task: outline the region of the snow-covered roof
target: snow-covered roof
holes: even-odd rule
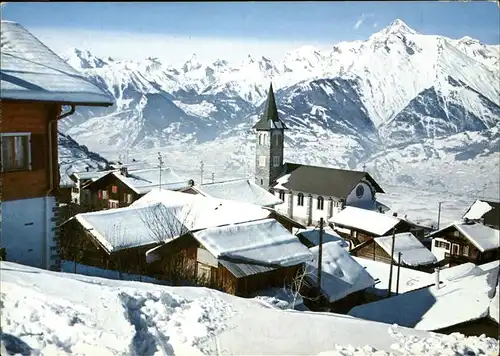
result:
[[[110,106],[114,104],[112,98],[105,92],[74,69],[58,56],[18,23],[7,21],[2,21],[0,34],[1,38],[1,67],[0,98],[2,99],[56,102],[70,104]]]
[[[205,194],[216,198],[239,201],[269,207],[283,203],[279,198],[254,183],[248,179],[240,179],[228,181],[203,184],[198,190]]]
[[[269,218],[271,211],[256,205],[227,200],[219,199],[163,189],[159,189],[155,188],[141,198],[135,201],[131,206],[136,206],[149,205],[152,203],[159,203],[163,204],[164,208],[170,210],[181,208],[177,213],[179,218],[186,226],[190,231],[194,231],[206,228],[230,224],[252,221]]]
[[[386,296],[387,294],[389,283],[390,265],[386,263],[353,256],[356,262],[363,266],[366,270],[378,283],[369,289],[373,293],[382,296]],[[399,288],[399,293],[404,293],[432,285],[434,281],[431,274],[424,272],[403,267],[399,267],[400,271]],[[391,291],[395,293],[397,289],[397,273],[398,267],[394,267],[393,270],[392,286]]]
[[[437,231],[431,233],[428,237],[437,237],[446,230],[451,229],[456,229],[476,247],[479,251],[483,252],[496,249],[500,247],[500,230],[495,229],[480,223],[455,222]]]
[[[334,302],[343,298],[351,294],[373,286],[376,282],[369,273],[343,248],[336,241],[323,244],[322,254],[321,277],[321,289],[327,296],[330,302]],[[310,250],[314,255],[314,260],[307,263],[306,274],[306,278],[315,285],[317,285],[319,246],[313,246]]]
[[[486,202],[480,200],[476,200],[471,206],[468,210],[463,216],[462,219],[478,220],[482,218],[485,214],[492,210],[493,208],[491,205]]]
[[[368,232],[377,236],[382,236],[390,232],[401,220],[396,217],[364,209],[348,206],[329,219],[329,222],[345,227]]]
[[[118,171],[111,173],[114,175],[138,194],[144,194],[148,192],[153,188],[159,186],[160,182],[160,170],[155,168],[151,169],[133,170],[128,171],[128,175],[125,176]],[[171,168],[167,167],[161,170],[161,180],[162,188],[169,189],[181,189],[189,186],[189,182],[183,181]]]
[[[349,245],[339,234],[330,228],[328,227],[324,229],[323,238],[323,244],[330,242],[335,242],[339,244],[343,247],[348,247]],[[312,245],[317,246],[319,245],[319,229],[309,228],[310,229],[300,230],[295,235],[300,235],[307,239]]]
[[[77,214],[75,218],[90,234],[94,236],[106,250],[110,253],[129,248],[148,245],[160,242],[149,228],[154,227],[153,222],[149,227],[145,219],[153,213],[157,207],[155,204],[150,206],[130,207]]]
[[[73,176],[78,180],[95,180],[103,176],[104,175],[114,171],[115,170],[108,170],[104,171],[88,171],[78,172],[74,172],[69,176]]]
[[[434,286],[415,291],[353,308],[348,315],[369,320],[378,321],[390,324],[396,324],[421,330],[433,331],[489,316],[489,310],[491,299],[497,285],[498,269],[475,276],[468,276],[447,283],[439,289]]]
[[[500,260],[496,260],[488,263],[482,264],[477,266],[477,268],[481,269],[481,270],[486,272],[499,267],[500,265]]]
[[[148,168],[150,169],[128,170],[126,175],[122,174],[119,170],[115,170],[109,171],[104,174],[96,175],[86,174],[79,173],[79,178],[84,177],[87,179],[92,179],[94,183],[105,178],[110,174],[114,176],[138,194],[146,194],[154,188],[158,188],[160,183],[160,171],[156,168]],[[162,188],[172,190],[179,190],[190,186],[190,181],[184,181],[170,168],[167,167],[162,169],[161,174],[161,182]]]
[[[436,257],[411,233],[400,233],[395,235],[394,252],[393,257],[394,261],[398,261],[398,255],[401,251],[401,261],[408,266],[416,266],[433,264],[437,262]],[[384,236],[373,239],[377,245],[379,245],[390,257],[392,248],[392,236]]]
[[[204,229],[193,234],[193,236],[216,258],[258,264],[284,267],[296,265],[312,259],[312,254],[296,237],[283,227],[280,223],[273,219],[266,219],[257,221],[229,225]]]
[[[211,227],[263,219],[267,218],[271,212],[258,206],[188,194],[166,190],[156,190],[149,193],[126,208],[111,209],[102,211],[78,214],[75,217],[110,253],[121,249],[147,245],[160,241],[169,241],[189,231],[194,231]]]

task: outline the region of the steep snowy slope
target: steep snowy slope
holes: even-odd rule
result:
[[[101,170],[105,169],[109,166],[109,162],[99,154],[89,151],[87,147],[79,144],[68,135],[60,133],[58,135],[58,149],[61,184],[70,184],[73,182],[68,178],[73,172],[86,170],[93,171]]]

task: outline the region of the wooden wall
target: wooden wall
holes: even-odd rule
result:
[[[57,125],[53,125],[52,148],[54,166],[52,172],[48,172],[48,142],[47,127],[49,119],[56,118],[60,113],[60,106],[56,104],[34,102],[8,101],[2,100],[1,105],[1,119],[0,132],[5,133],[27,132],[31,133],[31,147],[32,171],[2,172],[2,200],[5,201],[40,197],[44,197],[49,187],[49,174],[52,174],[54,185],[54,196],[59,188],[59,174],[57,148]]]
[[[90,191],[91,197],[90,196],[91,205],[90,209],[94,211],[97,210],[109,209],[108,202],[110,200],[118,200],[120,208],[129,206],[132,203],[127,203],[125,194],[132,194],[132,202],[133,202],[143,196],[138,194],[125,184],[122,181],[112,174],[108,174],[92,184],[85,188]],[[98,190],[108,190],[108,199],[98,199]],[[112,187],[113,185],[118,187],[117,193],[112,193]]]
[[[372,240],[368,242],[362,247],[358,249],[350,252],[352,255],[365,258],[371,260],[383,262],[389,264],[391,263],[390,255],[377,244]]]
[[[236,291],[234,294],[244,297],[254,294],[259,291],[275,287],[279,287],[290,286],[302,266],[299,265],[281,268],[264,273],[256,274],[238,279]]]

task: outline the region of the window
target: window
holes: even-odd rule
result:
[[[102,193],[102,199],[107,199],[109,198],[108,193],[108,191],[107,190],[103,190]]]
[[[280,156],[273,156],[273,167],[279,167],[280,165]]]
[[[259,166],[261,167],[265,167],[266,165],[266,157],[264,156],[259,156]]]
[[[457,244],[452,244],[452,248],[451,253],[453,255],[458,255],[459,253],[459,247],[461,247]]]
[[[132,202],[132,194],[126,194],[126,202],[129,204],[133,203]]]
[[[258,137],[258,141],[259,145],[262,145],[262,134],[259,134]]]
[[[279,199],[283,201],[284,203],[285,199],[285,192],[280,190],[279,193]]]
[[[202,282],[209,282],[211,278],[211,267],[204,264],[198,262],[197,267],[197,274],[198,278],[202,280]]]
[[[98,190],[97,195],[98,195],[98,199],[102,199],[102,190]]]
[[[297,197],[297,205],[299,206],[303,206],[304,204],[304,195],[301,193],[299,193]]]
[[[108,203],[108,207],[112,209],[114,208],[118,208],[119,206],[119,202],[116,200],[109,200]]]
[[[72,190],[72,192],[77,194],[79,192],[79,188],[77,187],[73,187]]]
[[[114,185],[112,187],[112,193],[116,194],[117,192],[118,194],[118,187]]]
[[[469,256],[469,247],[468,245],[464,245],[462,248],[462,255],[467,256]]]
[[[282,145],[281,144],[281,134],[277,133],[276,135],[275,133],[275,144],[278,146]]]
[[[14,134],[1,134],[1,155],[2,171],[6,172],[6,171],[29,170],[31,169],[30,154],[30,133],[18,133]]]
[[[449,243],[444,241],[436,240],[435,239],[434,246],[437,248],[443,248],[448,250],[449,248]]]
[[[323,210],[324,208],[324,198],[320,196],[317,199],[317,210]]]

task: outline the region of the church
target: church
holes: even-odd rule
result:
[[[338,169],[284,162],[284,137],[287,126],[279,117],[274,93],[271,83],[263,115],[253,127],[256,133],[255,183],[265,189],[278,196],[283,203],[275,206],[277,211],[295,220],[308,225],[317,224],[321,217],[326,221],[346,206],[352,206],[365,209],[383,212],[389,209],[376,201],[376,194],[385,192],[368,172]]]

